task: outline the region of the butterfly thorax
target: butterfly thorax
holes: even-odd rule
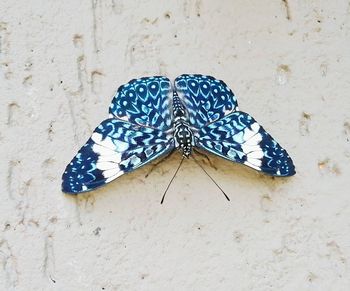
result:
[[[174,131],[175,147],[181,152],[183,156],[188,158],[192,151],[192,147],[195,145],[194,140],[194,136],[192,131],[188,122],[187,112],[176,92],[174,92],[173,101],[174,126]]]

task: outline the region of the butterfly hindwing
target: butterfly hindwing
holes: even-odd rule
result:
[[[244,164],[252,168],[273,176],[290,176],[295,174],[295,169],[292,161],[285,149],[282,148],[249,114],[240,111],[236,111],[225,117],[202,128],[197,134],[196,141],[197,146],[226,159],[236,162]]]
[[[110,117],[114,117],[138,125],[151,127],[163,130],[166,130],[170,128],[172,123],[171,100],[171,92],[172,93],[170,80],[168,78],[160,76],[156,76],[154,77],[145,77],[131,80],[131,81],[119,87],[113,99],[109,109]]]
[[[238,110],[238,106],[236,98],[234,94],[228,86],[222,81],[210,76],[196,74],[194,75],[183,74],[175,79],[175,88],[179,96],[183,101],[188,112],[190,125],[197,128],[201,128],[210,123],[220,119],[234,111]]]
[[[111,118],[104,121],[97,127],[91,137],[66,168],[62,178],[62,191],[69,193],[78,193],[92,190],[109,182],[124,174],[144,165],[162,155],[174,149],[174,144],[172,136],[160,130],[136,125],[120,120]]]

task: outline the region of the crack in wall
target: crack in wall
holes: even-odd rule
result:
[[[198,17],[202,16],[201,15],[201,12],[202,0],[196,0],[195,2],[191,0],[185,0],[183,4],[183,12],[184,14],[187,19],[194,15]]]
[[[288,0],[282,0],[282,2],[285,8],[286,14],[287,21],[288,20],[290,21],[291,20],[291,16],[289,3]]]
[[[82,93],[84,90],[84,84],[82,78],[84,71],[86,75],[85,55],[81,55],[79,56],[78,57],[76,62],[77,64],[77,70],[79,85],[77,91],[72,94],[76,95]]]
[[[123,10],[123,5],[122,1],[118,0],[111,0],[112,11],[116,14],[121,14]]]
[[[7,287],[12,288],[10,287],[14,288],[17,286],[18,282],[18,277],[19,273],[17,269],[17,264],[16,259],[10,246],[10,245],[7,240],[4,239],[0,241],[0,260],[2,267],[3,270],[5,274],[5,278]]]
[[[10,44],[9,37],[10,34],[8,30],[8,24],[5,22],[0,22],[0,57],[2,53],[3,54],[8,54],[10,48]]]
[[[7,121],[7,125],[11,126],[15,124],[14,123],[15,118],[13,117],[19,109],[21,107],[15,102],[10,102],[12,103],[8,104],[7,111],[7,116],[8,114]]]
[[[101,77],[103,77],[103,73],[98,70],[95,70],[91,72],[91,90],[93,93],[97,93],[98,89],[101,87]]]
[[[17,168],[20,163],[20,161],[16,161],[12,160],[8,162],[8,168],[6,180],[7,180],[7,192],[10,199],[13,200],[14,198],[14,189],[13,180],[14,173],[17,169]]]
[[[79,145],[78,133],[82,131],[79,127],[77,121],[77,116],[80,116],[85,122],[87,128],[91,131],[88,123],[86,120],[86,113],[84,105],[86,101],[83,92],[84,94],[85,85],[90,83],[87,79],[86,61],[84,53],[84,40],[82,35],[76,34],[73,37],[73,43],[76,48],[80,48],[80,52],[76,60],[78,86],[76,90],[68,90],[69,95],[66,95],[68,102],[69,113],[71,117],[74,139],[75,143]]]
[[[79,143],[78,134],[78,128],[75,115],[74,110],[73,100],[72,100],[71,96],[67,96],[68,103],[69,113],[71,117],[73,130],[73,136],[75,144],[77,144]]]
[[[56,283],[56,281],[52,278],[52,274],[56,273],[55,272],[55,257],[53,243],[53,234],[51,233],[45,237],[44,248],[44,259],[42,268],[43,272],[43,275],[49,279],[54,283]]]
[[[92,0],[92,16],[93,20],[92,27],[92,31],[93,43],[94,51],[97,55],[100,51],[100,50],[98,42],[98,24],[97,13],[98,5],[100,5],[102,4],[98,1],[100,0]]]

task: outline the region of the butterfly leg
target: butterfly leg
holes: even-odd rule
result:
[[[197,154],[205,158],[208,162],[210,166],[216,170],[217,170],[217,168],[211,161],[207,155],[195,148],[193,148],[193,151]]]
[[[145,176],[146,179],[153,171],[156,167],[169,157],[176,151],[174,150],[171,151],[158,161],[155,163],[151,165],[151,168]]]

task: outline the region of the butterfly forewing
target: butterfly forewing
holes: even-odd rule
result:
[[[153,77],[145,77],[132,80],[126,84],[119,87],[115,96],[113,99],[109,109],[110,117],[114,117],[131,123],[155,128],[163,130],[169,129],[172,125],[171,98],[172,97],[171,84],[168,78],[160,76]]]
[[[237,99],[229,87],[222,81],[209,76],[201,75],[197,74],[193,75],[183,74],[175,79],[175,88],[179,96],[183,101],[186,106],[190,123],[192,127],[200,128],[225,116],[238,109]]]

